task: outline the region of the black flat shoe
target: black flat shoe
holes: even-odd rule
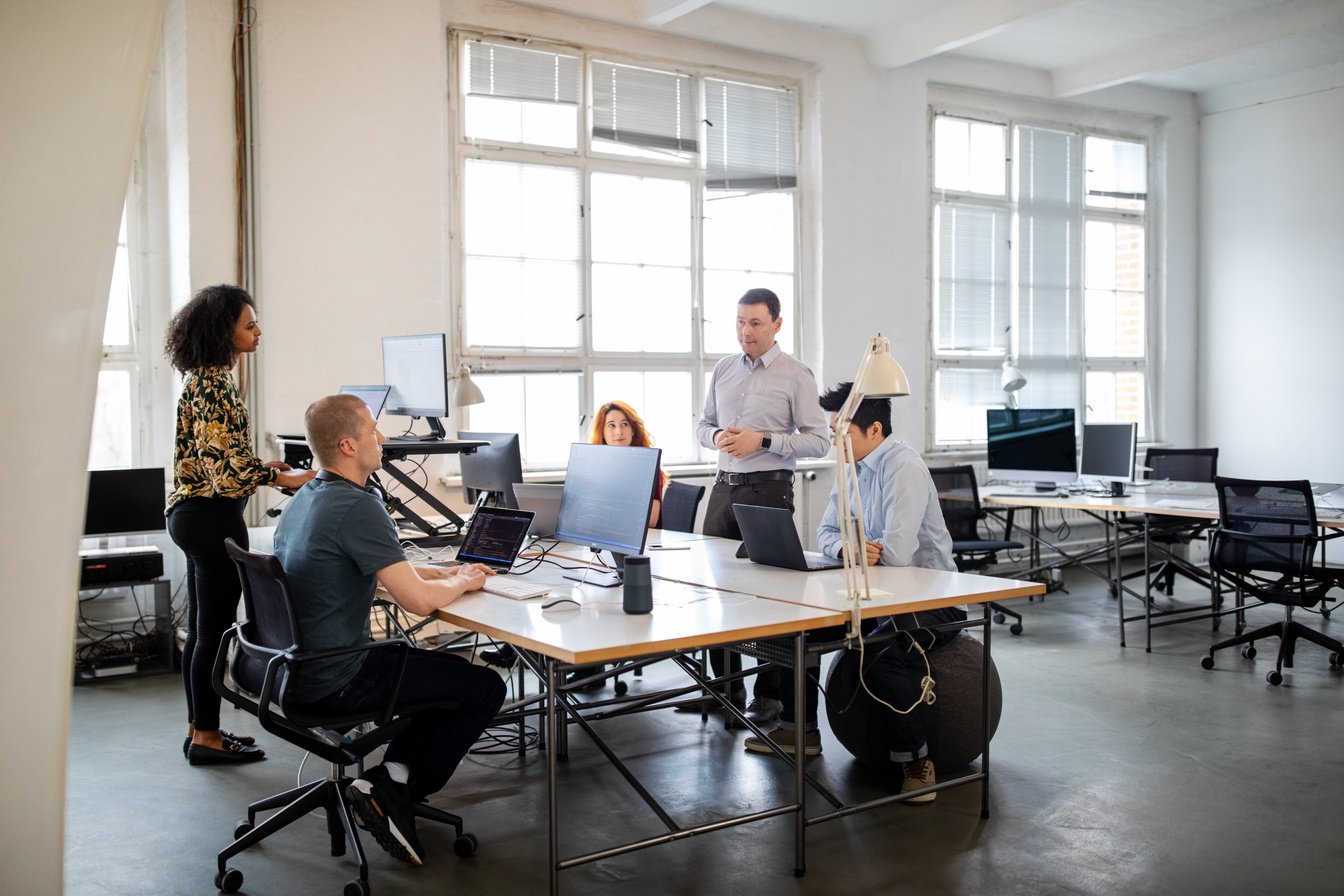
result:
[[[255,738],[248,736],[240,736],[236,735],[231,732],[221,730],[220,733],[223,739],[227,742],[232,741],[247,746],[251,746],[255,745]],[[191,742],[191,736],[184,737],[182,751],[184,758],[189,758],[189,749]]]
[[[200,744],[192,743],[188,746],[187,755],[188,760],[192,766],[218,764],[228,764],[252,762],[265,759],[265,753],[260,747],[248,746],[235,741],[225,740],[225,749],[218,749]]]

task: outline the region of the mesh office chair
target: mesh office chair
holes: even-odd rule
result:
[[[1284,619],[1212,645],[1200,664],[1206,669],[1213,669],[1215,651],[1243,644],[1242,655],[1248,659],[1256,656],[1254,641],[1276,635],[1280,643],[1275,669],[1266,675],[1270,685],[1281,685],[1283,667],[1292,667],[1296,640],[1304,639],[1330,650],[1329,662],[1332,668],[1344,663],[1344,644],[1293,620],[1294,609],[1315,607],[1323,602],[1328,591],[1340,583],[1344,570],[1313,565],[1317,544],[1335,535],[1320,535],[1309,481],[1262,481],[1216,477],[1215,486],[1219,501],[1220,521],[1213,535],[1210,564],[1216,576],[1231,583],[1237,591],[1237,606],[1241,608],[1244,594],[1284,607]]]
[[[1188,544],[1202,536],[1213,523],[1172,516],[1150,515],[1147,521],[1150,533],[1150,544],[1158,546],[1166,556],[1145,570],[1131,572],[1122,578],[1127,579],[1147,574],[1152,590],[1169,594],[1174,592],[1175,576],[1179,574],[1207,588],[1213,588],[1212,576],[1205,570],[1175,555],[1173,550],[1177,545]],[[1148,448],[1145,459],[1148,479],[1177,482],[1213,482],[1217,473],[1218,448],[1194,448],[1188,449]],[[1123,523],[1126,528],[1142,531],[1143,519],[1127,519]]]
[[[396,692],[390,693],[385,707],[378,714],[316,715],[286,701],[285,684],[289,671],[311,659],[382,650],[398,651],[404,659],[410,648],[405,640],[371,641],[348,648],[305,652],[280,563],[275,556],[243,550],[229,538],[225,548],[240,570],[246,618],[226,631],[212,671],[215,689],[230,703],[257,716],[264,730],[331,763],[329,776],[249,804],[246,819],[238,822],[233,831],[235,841],[218,854],[217,888],[227,893],[236,893],[243,883],[242,872],[227,866],[228,859],[318,809],[325,811],[332,856],[344,856],[347,841],[356,858],[360,877],[345,884],[344,896],[366,896],[370,892],[367,863],[344,793],[352,778],[345,773],[347,766],[360,766],[365,758],[410,723],[409,716],[394,714]],[[460,817],[420,803],[414,806],[415,816],[452,825],[456,835],[454,850],[459,856],[473,855],[477,845],[474,835],[463,833]],[[257,814],[274,808],[279,810],[257,824]]]
[[[985,515],[978,498],[978,487],[974,470],[970,464],[929,469],[937,491],[942,515],[953,540],[954,560],[959,571],[976,571],[997,562],[997,552],[1023,548],[1024,544],[1011,540],[1014,512],[1009,510],[1005,519],[1004,539],[998,540],[984,539],[980,533],[980,524]],[[995,621],[1002,624],[1009,615],[1016,620],[1009,629],[1013,635],[1022,634],[1022,615],[991,601]]]

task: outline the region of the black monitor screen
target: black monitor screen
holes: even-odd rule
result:
[[[1080,472],[1081,476],[1128,481],[1133,480],[1136,444],[1136,424],[1131,423],[1088,423],[1084,425]]]
[[[490,445],[477,448],[473,453],[463,453],[460,457],[460,469],[465,498],[474,503],[482,492],[490,493],[494,504],[516,509],[517,505],[512,489],[512,484],[523,480],[519,437],[517,433],[499,433],[459,431],[459,439],[471,441],[488,441]]]
[[[390,390],[384,410],[387,414],[426,418],[430,422],[432,434],[443,439],[442,418],[447,417],[449,412],[447,354],[446,335],[441,333],[419,335],[382,337],[382,347],[384,380]]]
[[[86,536],[150,532],[165,530],[165,472],[162,467],[90,471],[84,530]]]
[[[652,491],[658,474],[661,451],[655,448],[613,446],[573,443],[571,448],[555,537],[563,541],[620,554],[640,554],[644,548],[652,500]]]
[[[1000,479],[1021,479],[1037,481],[1063,481],[1075,478],[1077,467],[1077,451],[1075,431],[1075,411],[1071,408],[1055,409],[987,409],[987,463],[991,476]]]

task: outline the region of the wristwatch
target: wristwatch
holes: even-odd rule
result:
[[[772,439],[771,435],[767,433],[768,434],[763,434],[761,441],[761,450],[770,450],[772,443]]]

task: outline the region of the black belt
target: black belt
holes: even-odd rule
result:
[[[792,481],[794,474],[791,470],[770,470],[765,471],[742,473],[736,473],[718,472],[715,482],[734,486],[755,484],[772,481]]]

